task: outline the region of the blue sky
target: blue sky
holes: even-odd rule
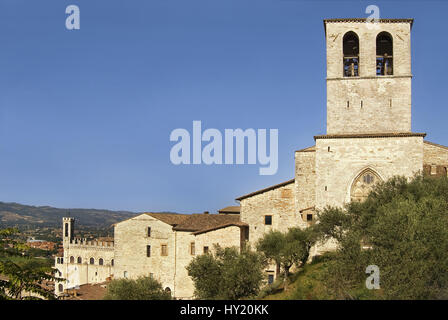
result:
[[[379,6],[382,18],[416,18],[412,34],[413,74],[413,131],[428,133],[427,140],[448,145],[446,121],[448,115],[446,99],[448,66],[445,16],[448,6],[444,1],[330,1],[268,0],[40,0],[0,0],[0,201],[71,208],[75,207],[146,211],[174,211],[186,213],[212,211],[235,203],[235,197],[294,177],[294,151],[314,144],[313,135],[325,133],[326,111],[324,18],[366,17],[365,9],[370,3]],[[275,128],[279,130],[279,169],[275,176],[259,176],[258,165],[175,166],[170,161],[169,154],[173,143],[169,141],[170,132],[178,127],[192,130],[192,120],[201,120],[204,128],[216,128],[223,132],[225,128]],[[71,4],[79,5],[81,13],[81,30],[69,31],[65,28],[65,8]]]

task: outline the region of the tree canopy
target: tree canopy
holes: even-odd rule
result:
[[[257,295],[263,280],[263,271],[265,264],[265,260],[262,254],[253,251],[249,248],[242,249],[240,253],[237,248],[222,248],[216,245],[214,248],[214,253],[200,255],[194,258],[187,268],[188,272],[194,283],[195,289],[194,293],[196,298],[201,299],[226,299],[235,300]]]
[[[15,237],[18,231],[18,229],[10,228],[0,230],[0,275],[2,275],[2,279],[0,279],[0,299],[13,300],[48,299],[56,299],[52,290],[43,286],[43,282],[56,280],[50,267],[44,266],[31,258],[23,256],[29,248]],[[22,259],[17,259],[19,257]]]
[[[109,283],[107,288],[107,292],[104,298],[106,300],[171,300],[171,293],[163,290],[161,283],[154,279],[150,277],[141,277],[135,280],[129,279],[121,279],[113,280]]]
[[[397,177],[377,185],[364,202],[352,202],[342,209],[329,207],[319,213],[319,222],[316,226],[322,239],[333,237],[340,242],[336,258],[329,268],[328,283],[338,298],[358,298],[352,293],[364,286],[367,277],[366,268],[370,265],[378,265],[380,273],[380,289],[377,297],[388,299],[448,299],[448,223],[448,179],[417,176],[409,182],[403,177]]]
[[[278,231],[271,231],[258,241],[257,246],[257,250],[264,253],[267,258],[275,262],[283,271],[286,280],[289,274],[290,268],[295,264],[298,268],[307,262],[310,252],[310,250],[316,240],[314,229],[310,227],[306,229],[302,229],[295,227],[290,229],[285,233]]]

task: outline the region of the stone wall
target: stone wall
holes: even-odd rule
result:
[[[369,168],[376,172],[384,181],[395,175],[410,177],[422,170],[423,160],[423,138],[419,136],[409,136],[408,137],[344,138],[316,139],[316,172],[317,176],[316,203],[317,208],[323,208],[328,205],[341,206],[350,201],[350,190],[353,182],[364,169]]]
[[[295,184],[293,180],[291,183],[274,189],[257,194],[244,199],[240,200],[241,208],[241,221],[249,224],[249,242],[253,245],[266,233],[272,230],[278,230],[284,232],[291,227],[300,225],[302,221],[301,217],[295,210],[295,205],[294,194]],[[272,225],[265,225],[265,215],[272,215]]]
[[[435,165],[448,166],[448,147],[436,144],[431,142],[425,141],[424,145],[424,164],[431,165]]]
[[[172,293],[174,286],[175,264],[175,235],[172,230],[172,226],[146,214],[143,214],[131,219],[116,224],[114,233],[115,239],[115,263],[114,278],[124,278],[135,279],[141,276],[152,276],[156,279],[161,282],[164,288],[170,288]],[[167,245],[167,256],[162,256],[162,245]],[[147,256],[147,245],[151,246],[150,253],[150,257]],[[151,227],[151,234],[148,236],[147,228]]]
[[[59,277],[66,279],[66,281],[56,282],[55,289],[57,295],[61,293],[59,284],[62,284],[63,290],[73,288],[84,284],[91,283],[91,284],[105,282],[107,278],[113,277],[114,271],[113,263],[114,255],[114,246],[99,246],[95,244],[88,245],[88,244],[81,245],[72,243],[70,244],[66,242],[64,248],[64,253],[62,263],[58,263],[57,257],[55,266],[58,270],[60,272]],[[89,263],[91,258],[94,259],[93,264]],[[78,258],[81,258],[81,263],[78,263]],[[102,259],[102,265],[100,265],[100,259]]]
[[[315,205],[316,174],[315,168],[316,164],[316,156],[315,147],[310,148],[295,152],[295,211],[300,217],[302,210],[314,207]],[[301,226],[306,226],[305,221],[306,217]]]
[[[218,244],[222,247],[235,247],[240,248],[240,227],[234,226],[230,226],[225,228],[215,230],[195,235],[189,232],[176,231],[176,254],[175,291],[174,293],[177,298],[184,299],[192,298],[194,291],[194,284],[192,280],[188,275],[186,268],[189,265],[193,258],[204,253],[204,247],[207,246],[210,253],[214,252],[214,245]],[[194,255],[191,254],[191,243],[194,243],[195,251]]]

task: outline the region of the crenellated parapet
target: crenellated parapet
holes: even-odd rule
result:
[[[98,249],[108,249],[113,250],[114,246],[114,242],[112,241],[99,241],[95,240],[93,241],[89,241],[85,238],[73,238],[69,243],[69,247],[71,248]]]

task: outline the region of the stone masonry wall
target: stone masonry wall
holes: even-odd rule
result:
[[[316,173],[315,169],[316,163],[316,153],[313,147],[313,150],[296,151],[295,156],[295,211],[300,217],[300,210],[310,208],[315,206]],[[305,220],[303,222],[302,226],[306,226]]]
[[[249,243],[253,245],[266,233],[272,230],[278,230],[284,232],[290,227],[297,226],[302,222],[300,215],[295,212],[294,189],[296,185],[292,181],[290,184],[249,197],[241,200],[241,220],[249,225]],[[272,215],[272,225],[265,225],[265,215]]]
[[[195,256],[202,255],[204,246],[208,246],[211,254],[214,250],[214,244],[218,244],[222,247],[235,247],[240,248],[240,228],[236,226],[230,226],[228,227],[196,235],[186,232],[176,231],[176,259],[175,282],[175,291],[174,293],[177,298],[183,299],[192,298],[194,291],[194,284],[192,280],[189,276],[186,268]],[[191,243],[194,243],[195,251],[194,255],[191,254]]]
[[[434,144],[430,142],[425,142],[423,146],[424,146],[424,164],[433,165],[443,165],[448,166],[448,147],[443,146]]]
[[[370,168],[379,174],[382,179],[386,180],[395,175],[402,175],[410,178],[417,172],[421,171],[423,167],[423,137],[412,137],[362,138],[316,139],[316,172],[317,176],[316,203],[317,208],[323,208],[328,205],[341,206],[350,201],[350,191],[352,183],[363,169]]]
[[[141,276],[152,276],[156,279],[161,282],[164,288],[169,288],[172,292],[174,287],[175,263],[175,238],[172,226],[145,214],[133,218],[119,223],[115,225],[115,268],[114,277],[135,279]],[[167,256],[162,256],[161,249],[162,245],[167,245]],[[147,257],[147,245],[151,245],[151,252],[150,257]],[[147,227],[151,227],[151,234],[148,238]]]

